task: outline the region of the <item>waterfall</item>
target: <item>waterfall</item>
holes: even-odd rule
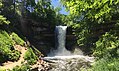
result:
[[[56,46],[57,50],[51,50],[51,54],[50,52],[49,56],[57,56],[70,55],[71,54],[70,51],[69,51],[65,48],[66,36],[66,32],[67,26],[56,26],[55,29],[55,48]]]
[[[55,43],[56,41],[55,45],[57,49],[58,47],[58,50],[62,51],[66,50],[65,47],[66,36],[66,32],[67,26],[56,26],[55,31]]]
[[[55,45],[57,49],[57,51],[56,55],[70,55],[70,52],[65,48],[66,38],[66,32],[67,26],[56,26],[55,31],[55,41],[56,41]]]
[[[47,56],[49,57],[44,57],[40,59],[42,59],[51,63],[49,63],[51,68],[49,71],[81,71],[81,69],[84,69],[84,71],[87,71],[85,70],[93,64],[90,64],[94,62],[94,57],[92,57],[81,55],[76,55],[69,52],[71,51],[69,51],[65,48],[66,38],[66,32],[67,26],[56,26],[55,31],[55,43],[56,41],[55,45],[57,49],[58,50],[51,50],[51,53]],[[81,51],[76,51],[79,52]]]

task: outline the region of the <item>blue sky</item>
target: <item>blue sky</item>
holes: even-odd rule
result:
[[[51,4],[55,7],[61,7],[63,9],[59,12],[62,14],[68,15],[67,14],[69,13],[65,11],[65,7],[64,7],[60,4],[59,0],[52,0]]]
[[[62,6],[60,2],[60,0],[51,0],[51,4],[55,7],[53,8],[60,7],[63,9],[59,12],[62,14],[68,15],[67,14],[69,13],[65,11],[65,7]],[[35,0],[36,4],[38,0]]]

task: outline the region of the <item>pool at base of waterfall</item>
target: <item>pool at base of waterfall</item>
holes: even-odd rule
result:
[[[88,67],[89,68],[91,66],[90,62],[81,60],[82,59],[74,59],[76,58],[72,59],[60,60],[59,59],[57,63],[51,64],[50,63],[51,69],[48,71],[81,71],[83,69],[86,71]]]
[[[46,57],[43,59],[50,61],[49,66],[50,64],[50,70],[48,71],[82,71],[80,70],[86,71],[90,66],[91,68],[91,66],[94,61],[94,57],[90,57],[81,55],[74,55],[70,56],[58,56],[50,57]]]

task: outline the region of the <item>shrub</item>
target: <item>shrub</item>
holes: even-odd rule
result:
[[[95,47],[93,55],[97,57],[98,57],[97,61],[95,62],[91,69],[87,70],[90,71],[119,71],[119,58],[118,60],[119,52],[119,47],[118,49],[119,45],[119,40],[118,36],[116,36],[110,32],[108,32],[104,34],[96,43],[96,49]]]
[[[20,56],[20,52],[16,50],[12,50],[14,51],[10,51],[12,52],[8,54],[8,56],[9,60],[14,61],[18,60]]]
[[[13,46],[13,42],[9,37],[8,33],[5,31],[0,30],[0,62],[2,62],[6,60],[6,58],[5,57],[10,53]]]
[[[6,47],[10,49],[11,49],[13,45],[13,41],[12,40],[9,36],[9,35],[6,31],[0,30],[0,47],[3,48],[1,47]]]
[[[17,66],[12,69],[12,71],[28,71],[30,68],[31,67],[27,64],[25,64],[21,66]]]
[[[28,64],[35,64],[38,58],[34,53],[32,49],[30,47],[25,54],[24,59],[27,60]]]
[[[11,23],[9,22],[11,21],[6,20],[5,16],[4,18],[3,15],[0,15],[0,25],[7,24]]]
[[[95,63],[91,69],[88,70],[91,71],[119,71],[119,59],[117,58],[116,58],[107,57],[103,58],[99,60]]]
[[[23,41],[17,34],[13,32],[10,36],[16,45],[17,44],[22,45],[23,47],[24,43],[24,39]]]
[[[5,52],[7,53],[0,56],[0,59],[1,57],[0,61],[3,62],[7,60],[13,61],[17,61],[18,60],[20,56],[20,52],[16,50],[13,50],[9,52]]]
[[[112,54],[110,55],[114,56],[119,52],[117,52],[119,45],[119,38],[116,36],[109,33],[107,33],[103,35],[96,43],[96,48],[94,50],[93,56],[94,55],[98,57],[102,58],[108,55],[108,54]]]
[[[0,62],[4,62],[6,60],[10,60],[15,61],[13,60],[18,60],[18,59],[20,56],[20,52],[19,52],[15,50],[14,51],[13,44],[14,44],[12,40],[6,31],[4,31],[0,30]]]

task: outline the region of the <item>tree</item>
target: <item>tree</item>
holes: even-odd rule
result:
[[[117,28],[116,24],[117,25],[119,21],[119,1],[117,0],[61,0],[61,2],[66,8],[66,9],[70,11],[70,15],[68,15],[68,18],[70,18],[69,24],[68,25],[72,26],[76,31],[74,33],[78,38],[77,43],[78,41],[79,46],[86,47],[93,47],[95,46],[95,42],[98,40],[101,35],[105,34],[105,32],[110,32],[108,31],[113,30],[114,32],[118,32],[117,31],[113,29],[117,29]]]
[[[11,35],[9,34],[11,31],[12,30],[8,29],[8,24],[9,26],[10,22],[7,18],[3,16],[5,14],[0,14],[0,62],[3,62],[8,60],[15,61],[13,60],[18,60],[20,56],[20,52],[16,50],[13,48],[14,44],[14,42],[17,42],[15,41],[17,40],[11,40],[13,39],[9,36]],[[0,9],[4,11],[3,8],[4,10],[5,3],[1,1],[0,2]],[[17,41],[20,41],[19,40],[20,39],[17,35],[17,38],[15,37],[17,39],[19,39]]]
[[[89,49],[94,50],[92,52],[94,56],[96,56],[98,58],[94,65],[87,71],[101,71],[119,70],[117,66],[119,63],[118,64],[119,48],[119,29],[119,0],[61,0],[61,3],[70,11],[70,15],[68,15],[68,17],[70,20],[68,25],[72,26],[75,30],[74,34],[77,36],[77,41],[80,47],[86,48],[86,51],[89,47]]]

